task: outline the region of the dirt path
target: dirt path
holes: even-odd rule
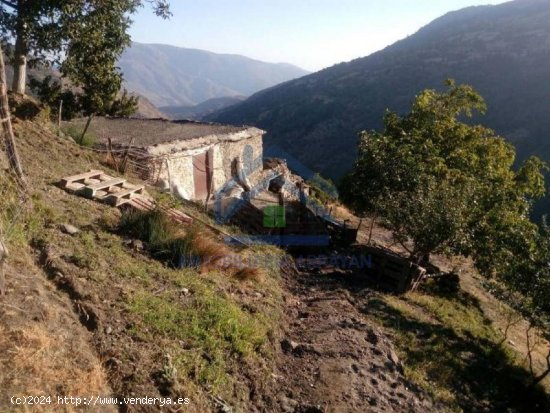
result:
[[[401,364],[390,341],[383,332],[367,323],[360,310],[361,297],[370,295],[368,288],[361,285],[361,279],[345,273],[314,274],[302,273],[286,276],[285,283],[287,287],[286,308],[287,330],[281,344],[281,352],[274,381],[280,412],[423,412],[436,410],[424,393],[413,386],[403,377]]]

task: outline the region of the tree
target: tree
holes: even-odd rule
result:
[[[18,179],[19,184],[23,186],[25,185],[25,179],[16,146],[12,126],[8,100],[6,76],[2,49],[0,46],[0,122],[2,125],[2,132],[5,144],[8,160],[11,168]]]
[[[69,89],[64,89],[60,81],[54,79],[49,75],[40,81],[34,78],[31,78],[29,84],[31,89],[40,102],[49,108],[53,116],[59,117],[60,102],[62,102],[62,110],[61,119],[66,120],[70,120],[79,115],[82,110],[80,96],[76,91]]]
[[[432,90],[425,90],[416,97],[409,114],[401,116],[388,111],[384,118],[384,132],[362,132],[358,149],[358,158],[352,172],[345,178],[342,193],[343,200],[360,212],[375,211],[401,244],[410,251],[412,260],[426,264],[432,252],[458,253],[472,256],[478,268],[485,274],[504,273],[518,255],[527,257],[535,251],[537,228],[528,218],[530,201],[544,194],[543,162],[536,158],[531,158],[518,170],[514,172],[515,149],[487,127],[465,123],[463,119],[472,116],[474,112],[485,113],[486,106],[481,96],[470,86],[456,84],[449,79],[447,91],[442,93]]]
[[[138,100],[128,96],[125,91],[121,99],[116,99],[122,84],[122,75],[116,65],[119,57],[124,49],[131,42],[127,31],[131,22],[127,13],[133,6],[134,0],[103,0],[100,5],[89,10],[86,17],[88,24],[82,25],[77,23],[73,27],[73,37],[67,46],[67,56],[61,66],[61,71],[64,76],[70,79],[75,86],[81,89],[82,93],[80,100],[83,112],[89,118],[82,136],[84,136],[94,115],[112,114],[123,107],[125,111],[134,110]]]
[[[27,61],[30,54],[34,60],[45,61],[51,60],[58,61],[65,55],[65,47],[70,40],[74,40],[77,33],[74,29],[77,24],[87,25],[87,13],[103,6],[105,2],[98,0],[0,0],[0,29],[4,38],[15,42],[13,57],[14,78],[12,88],[15,93],[25,94]],[[170,15],[169,4],[168,0],[123,0],[119,2],[108,2],[117,18],[121,10],[127,15],[134,13],[141,6],[146,3],[151,4],[156,14],[165,18]]]

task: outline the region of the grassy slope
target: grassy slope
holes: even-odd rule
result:
[[[31,187],[32,207],[19,221],[9,239],[12,255],[23,258],[18,264],[27,271],[35,271],[32,255],[38,259],[46,251],[45,267],[51,279],[57,286],[67,290],[76,303],[75,309],[89,326],[94,347],[106,370],[108,379],[115,395],[154,396],[165,390],[179,396],[191,398],[195,411],[204,411],[214,407],[213,397],[230,400],[232,405],[247,406],[250,382],[261,388],[264,378],[268,375],[273,338],[278,329],[281,299],[276,270],[268,267],[260,281],[239,281],[219,271],[200,273],[193,269],[173,270],[148,257],[146,253],[132,251],[118,232],[119,211],[104,205],[69,194],[54,185],[61,177],[94,168],[105,168],[97,155],[55,136],[45,124],[18,121],[15,127],[20,152]],[[72,236],[62,233],[58,227],[63,223],[69,223],[81,229],[79,234]],[[9,200],[1,199],[2,207],[7,208]],[[275,249],[266,253],[279,254]]]
[[[100,157],[52,134],[47,125],[19,121],[16,127],[18,145],[32,189],[32,207],[20,217],[9,238],[11,252],[8,297],[14,309],[0,313],[2,328],[8,332],[0,342],[0,350],[26,362],[14,369],[13,360],[0,356],[0,371],[11,371],[9,375],[0,375],[1,395],[40,389],[56,394],[56,383],[74,383],[63,391],[69,394],[83,388],[94,394],[111,391],[117,395],[153,395],[166,391],[191,398],[193,403],[189,411],[211,411],[223,400],[246,411],[252,395],[262,396],[268,382],[282,307],[282,290],[275,269],[266,269],[260,281],[240,282],[219,271],[172,270],[143,253],[128,247],[118,229],[120,213],[113,208],[69,194],[53,185],[63,176],[102,166]],[[502,341],[498,322],[486,312],[486,304],[464,290],[456,294],[428,289],[400,297],[381,294],[370,295],[363,308],[367,318],[385,328],[394,338],[409,377],[425,388],[446,407],[456,411],[488,410],[496,411],[509,405],[513,390],[527,377],[521,358]],[[19,209],[5,176],[0,175],[0,215],[4,221]],[[66,222],[79,227],[82,231],[76,236],[63,235],[58,226]],[[29,321],[27,336],[12,335]],[[75,313],[89,326],[91,332],[76,323]],[[27,296],[45,303],[34,308]],[[375,238],[381,242],[386,239],[375,230]],[[268,249],[261,253],[280,254],[276,250]],[[48,250],[47,262],[39,258]],[[61,372],[53,381],[52,371]]]
[[[460,268],[461,274],[458,289],[432,281],[425,283],[418,291],[399,296],[376,294],[365,302],[364,311],[368,319],[385,329],[391,335],[404,363],[406,376],[414,382],[428,391],[434,399],[451,411],[461,412],[478,411],[499,412],[503,411],[526,412],[544,411],[550,404],[550,377],[543,381],[539,387],[529,390],[530,378],[524,345],[527,323],[519,314],[484,290],[474,270],[464,259],[437,257],[437,264],[444,270]],[[542,371],[548,343],[536,329],[530,334],[539,336],[534,352],[535,371]],[[515,320],[505,335],[508,318]]]

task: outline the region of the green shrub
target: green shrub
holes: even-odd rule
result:
[[[88,131],[83,137],[82,134],[82,130],[75,125],[71,125],[71,126],[61,129],[64,134],[69,136],[78,144],[85,147],[90,147],[94,146],[97,141],[96,135]]]

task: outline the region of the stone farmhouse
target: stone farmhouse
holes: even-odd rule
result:
[[[92,131],[103,149],[112,152],[121,163],[126,158],[129,166],[137,172],[142,179],[171,191],[184,199],[207,202],[231,183],[246,191],[253,187],[263,178],[263,149],[262,138],[265,132],[255,127],[222,125],[189,121],[172,121],[161,119],[96,118],[92,123]]]

